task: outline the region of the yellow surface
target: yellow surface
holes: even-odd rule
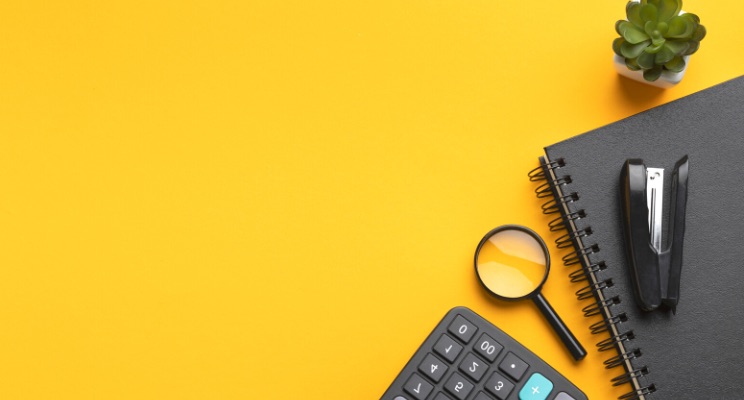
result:
[[[471,254],[483,234],[499,224],[518,223],[532,227],[547,239],[554,259],[561,259],[525,173],[535,166],[543,146],[699,90],[744,73],[742,2],[731,0],[685,2],[685,9],[699,14],[709,33],[680,86],[662,92],[618,78],[611,65],[614,21],[624,16],[624,1],[544,2],[386,0],[370,2],[342,1],[178,1],[0,2],[0,399],[377,399],[445,311],[458,304],[471,307],[523,342],[596,399],[611,399],[624,391],[607,383],[619,370],[605,371],[587,327],[596,320],[584,319],[564,267],[555,263],[543,293],[590,352],[584,361],[574,364],[535,307],[528,302],[510,304],[489,299],[475,281]]]

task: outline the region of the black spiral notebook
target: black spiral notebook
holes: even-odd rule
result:
[[[585,315],[602,315],[602,320],[591,327],[593,333],[609,332],[609,338],[598,341],[597,349],[608,353],[605,367],[618,369],[618,375],[611,384],[631,384],[633,390],[620,399],[744,399],[744,201],[744,76],[545,148],[546,155],[540,158],[541,165],[529,174],[533,181],[545,180],[536,190],[538,197],[544,197],[543,213],[557,215],[550,225],[552,231],[567,230],[557,241],[559,247],[572,247],[573,251],[563,259],[573,281],[585,281],[587,285],[576,293],[579,298],[586,301]],[[624,246],[620,192],[620,173],[627,158],[642,158],[646,166],[664,168],[671,175],[675,162],[685,155],[689,156],[689,185],[680,296],[675,315],[667,311],[642,312],[635,303]],[[666,179],[664,192],[669,196],[672,179]],[[663,208],[670,209],[667,197]]]

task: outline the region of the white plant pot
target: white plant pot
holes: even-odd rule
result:
[[[675,72],[664,70],[661,75],[657,80],[652,82],[644,79],[642,70],[637,71],[633,71],[627,68],[624,58],[623,58],[614,53],[614,67],[619,74],[633,80],[661,88],[670,88],[678,84],[682,79],[688,67],[690,56],[682,56],[685,62],[685,66],[683,70],[679,72]],[[679,15],[685,14],[685,10],[681,10]],[[633,0],[633,2],[638,2],[638,0]]]
[[[628,69],[623,58],[615,54],[614,57],[614,67],[619,74],[630,79],[650,85],[662,88],[670,88],[678,84],[682,79],[688,67],[690,56],[683,56],[685,63],[685,68],[679,72],[675,72],[664,70],[661,75],[657,80],[652,82],[644,79],[642,70],[634,71]]]

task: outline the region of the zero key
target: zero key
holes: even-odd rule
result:
[[[448,326],[448,331],[455,336],[464,343],[468,343],[472,338],[475,334],[478,329],[475,325],[460,315],[457,315],[453,322]]]

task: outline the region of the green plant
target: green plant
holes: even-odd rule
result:
[[[661,75],[664,70],[679,72],[685,68],[685,57],[694,53],[698,50],[701,40],[706,36],[706,29],[700,23],[699,17],[690,13],[680,14],[682,6],[682,0],[642,0],[629,2],[626,7],[627,20],[621,20],[616,23],[616,31],[621,36],[613,41],[613,49],[616,54],[625,59],[626,66],[631,70],[635,71],[642,70],[644,79],[648,81],[656,81]]]

